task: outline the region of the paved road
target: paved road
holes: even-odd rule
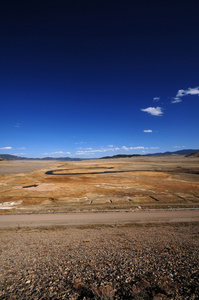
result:
[[[30,227],[57,225],[65,225],[69,226],[74,225],[78,226],[79,225],[110,224],[114,224],[141,223],[147,223],[182,222],[186,222],[199,221],[199,209],[192,210],[186,209],[188,210],[162,210],[146,211],[118,212],[102,212],[94,213],[96,212],[82,213],[71,213],[39,214],[32,214],[10,215],[0,215],[0,228],[7,227],[29,226]]]

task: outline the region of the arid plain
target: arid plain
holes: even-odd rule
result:
[[[198,299],[199,289],[199,269],[198,265],[199,241],[198,209],[199,205],[199,159],[180,156],[164,156],[160,157],[135,157],[127,159],[93,160],[68,162],[46,161],[0,161],[0,168],[0,218],[1,224],[4,217],[13,222],[14,226],[0,226],[0,257],[1,261],[0,284],[0,299],[57,299],[84,300],[88,299],[105,300],[149,299],[160,300],[172,299],[191,300]],[[91,215],[101,220],[97,224],[85,222],[80,226],[58,226],[54,223],[43,226],[38,219],[48,216],[67,219],[80,218]],[[144,223],[130,222],[113,222],[119,216],[138,216],[142,219],[151,214],[159,215],[162,211],[173,216],[162,222],[151,222],[147,219]],[[186,216],[188,211],[189,215],[188,220],[183,219],[174,222],[175,214]],[[16,222],[13,218],[22,218],[28,226]],[[107,224],[107,218],[112,214],[112,222]],[[195,214],[196,219],[189,217]]]
[[[137,208],[154,208],[199,207],[199,158],[195,158],[180,156],[143,156],[123,159],[106,159],[75,161],[71,162],[45,161],[0,161],[0,213],[47,212],[54,212],[102,210],[119,210],[117,209],[129,210]]]

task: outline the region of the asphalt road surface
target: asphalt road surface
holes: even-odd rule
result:
[[[62,225],[69,226],[92,225],[98,225],[103,224],[107,225],[135,223],[162,223],[185,222],[192,222],[199,221],[199,209],[186,209],[182,210],[156,210],[146,211],[138,210],[140,211],[122,212],[96,212],[74,213],[60,213],[38,214],[0,215],[0,228],[11,227],[30,227],[51,226],[55,226]]]

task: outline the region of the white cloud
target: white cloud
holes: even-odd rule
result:
[[[88,150],[84,149],[86,150],[77,151],[76,154],[77,155],[88,155],[96,153],[102,153],[112,150],[110,149],[106,149],[102,148],[100,149],[96,149]]]
[[[110,148],[114,147],[114,145],[108,145],[109,149]]]
[[[70,152],[56,151],[55,152],[47,153],[43,153],[43,155],[71,155],[71,153]]]
[[[123,151],[138,150],[156,149],[159,149],[159,147],[150,147],[139,146],[133,147],[121,146],[123,147],[104,148],[88,150],[87,149],[79,151],[79,149],[75,154],[75,155],[82,156],[90,156],[94,155],[98,153],[102,153],[119,151]]]
[[[160,99],[160,97],[154,97],[153,100],[158,102]]]
[[[102,148],[98,149],[86,148],[84,150],[80,150],[79,152],[79,149],[76,153],[76,155],[93,155],[97,153],[103,153],[112,151],[112,152],[120,150],[120,148],[116,147],[115,148],[111,147],[109,148]]]
[[[149,129],[150,130],[143,130],[144,133],[152,133],[153,131]]]
[[[54,152],[50,153],[52,154],[64,154],[64,152],[62,151],[56,151]]]
[[[194,96],[197,95],[199,96],[199,87],[194,87],[196,88],[189,88],[186,90],[182,89],[178,90],[177,95],[176,93],[176,97],[174,97],[171,103],[177,103],[182,102],[181,98],[185,96],[190,95]]]
[[[90,151],[92,150],[80,150],[82,151],[78,151],[74,154],[77,155],[81,155],[79,156],[86,155],[92,155],[97,152],[103,152],[105,151],[95,150]]]
[[[126,150],[127,151],[131,149],[125,146],[122,146],[121,148],[122,150]]]
[[[134,147],[129,147],[123,146],[122,145],[121,150],[129,151],[130,150],[137,150],[148,149],[142,146]]]
[[[174,97],[172,101],[170,102],[173,103],[178,103],[183,101],[178,97]]]
[[[180,91],[179,89],[176,95],[176,97],[180,97],[185,96],[185,90],[181,89]]]
[[[182,97],[188,95],[199,95],[199,87],[194,87],[196,88],[189,88],[186,90],[182,90],[184,89],[179,90],[176,96],[177,97]]]
[[[174,149],[177,149],[186,148],[186,146],[173,146]]]
[[[82,142],[84,141],[80,142],[76,142],[75,144],[79,145],[84,144],[86,144],[86,142]]]
[[[130,150],[135,150],[148,149],[142,146],[137,146],[139,147],[130,147]]]
[[[22,147],[18,148],[18,150],[25,150],[27,148],[25,147]]]
[[[17,128],[21,127],[20,126],[20,123],[16,123],[14,127]]]
[[[145,109],[141,109],[141,111],[146,112],[154,116],[161,116],[163,114],[162,109],[161,107],[149,107]]]
[[[0,150],[10,150],[14,148],[11,147],[1,147]]]

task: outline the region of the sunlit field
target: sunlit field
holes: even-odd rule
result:
[[[199,158],[195,158],[179,156],[143,157],[145,156],[122,159],[107,159],[89,160],[74,162],[64,162],[48,161],[44,162],[38,161],[0,161],[0,213],[37,212],[82,211],[120,210],[131,210],[139,208],[199,207]]]

